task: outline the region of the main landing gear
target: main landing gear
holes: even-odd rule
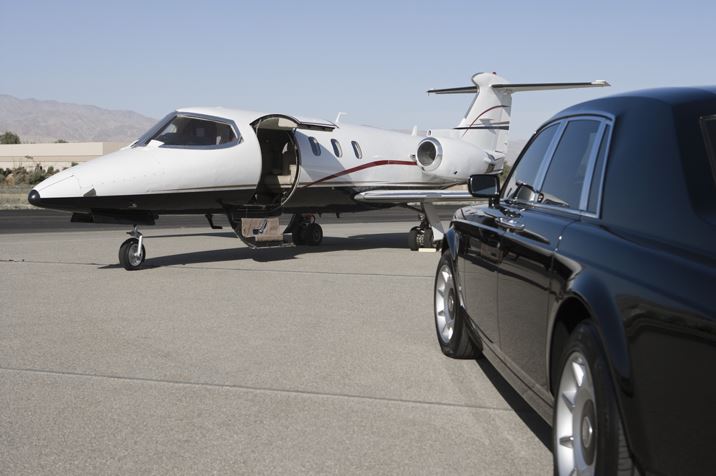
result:
[[[286,233],[290,232],[292,235],[292,240],[295,245],[302,245],[317,246],[322,242],[323,236],[322,227],[317,223],[314,215],[306,215],[294,214],[291,221],[286,229]]]
[[[421,213],[419,215],[420,224],[412,228],[408,235],[408,244],[410,250],[415,251],[421,249],[436,249],[436,245],[442,240],[444,234],[444,230],[437,211],[432,203],[423,203],[421,206]]]
[[[123,242],[119,249],[119,259],[120,263],[125,269],[130,271],[139,269],[146,258],[146,254],[143,242],[143,236],[139,231],[137,225],[134,225],[132,231],[127,233],[132,237]]]
[[[294,214],[286,228],[282,232],[279,226],[279,216],[252,218],[239,218],[228,214],[229,221],[237,236],[248,246],[253,249],[260,248],[268,248],[285,247],[295,245],[302,245],[317,246],[323,241],[323,231],[321,227],[316,221],[315,216],[310,214]]]

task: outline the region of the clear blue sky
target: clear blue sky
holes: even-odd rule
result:
[[[614,85],[609,89],[516,94],[513,104],[512,138],[526,138],[549,115],[575,102],[604,94],[654,86],[716,84],[713,32],[716,15],[716,1],[653,2],[641,1],[430,1],[198,1],[64,1],[0,0],[0,34],[2,49],[0,92],[23,98],[51,99],[117,109],[130,109],[157,119],[178,106],[220,105],[272,112],[287,112],[334,120],[337,111],[350,112],[344,121],[398,129],[452,127],[457,123],[471,99],[466,96],[426,96],[425,89],[467,85],[473,72],[495,71],[514,82],[564,81],[606,79]]]

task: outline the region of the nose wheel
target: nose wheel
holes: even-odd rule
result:
[[[131,232],[127,233],[133,237],[123,242],[119,249],[119,262],[125,269],[130,271],[139,269],[143,263],[146,257],[146,252],[143,243],[143,235],[138,231],[138,227],[135,225]]]

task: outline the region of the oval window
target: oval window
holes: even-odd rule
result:
[[[362,159],[363,154],[360,146],[356,141],[352,141],[351,143],[354,151],[355,157],[358,159]]]
[[[321,149],[320,145],[315,137],[309,137],[309,142],[311,146],[314,155],[319,157],[321,153]]]
[[[332,139],[331,141],[336,158],[337,157],[342,157],[342,149],[340,144],[337,139]]]

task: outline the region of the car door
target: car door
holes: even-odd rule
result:
[[[455,221],[454,225],[460,232],[463,240],[459,269],[463,286],[463,305],[474,326],[478,328],[493,346],[499,346],[498,307],[498,269],[502,256],[500,244],[504,230],[497,222],[504,223],[509,219],[499,206],[490,205],[465,209],[463,219]],[[559,128],[559,123],[543,129],[535,135],[525,149],[512,176],[514,181],[534,183],[543,160]]]
[[[499,344],[497,305],[497,267],[499,263],[499,241],[502,230],[496,226],[490,211],[485,212],[480,206],[463,210],[463,219],[454,221],[453,225],[461,236],[461,252],[458,267],[463,291],[462,298],[463,306],[473,324],[489,342],[489,344],[495,346]]]
[[[604,121],[595,117],[580,117],[561,121],[536,175],[531,183],[514,174],[504,189],[502,204],[503,213],[510,218],[498,220],[497,224],[505,230],[500,240],[501,260],[498,276],[498,304],[500,347],[512,365],[520,369],[537,385],[547,389],[546,359],[547,319],[553,254],[558,248],[562,232],[570,223],[578,219],[589,198],[584,183],[588,183],[605,125]]]

